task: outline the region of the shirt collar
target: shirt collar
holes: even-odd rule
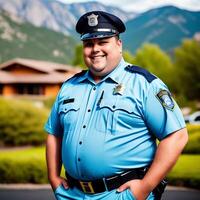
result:
[[[86,73],[83,74],[83,75],[79,77],[77,81],[78,83],[82,82],[86,80],[90,80],[89,72],[87,69]]]

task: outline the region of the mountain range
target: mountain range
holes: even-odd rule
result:
[[[46,28],[33,26],[32,24],[23,22],[21,19],[5,11],[0,11],[0,63],[18,57],[23,58],[27,58],[39,60],[47,60],[60,63],[68,63],[69,65],[74,55],[74,50],[76,42],[73,38],[63,34],[63,33],[53,31]]]
[[[171,6],[167,6],[159,8],[153,9],[141,14],[135,18],[126,22],[127,31],[123,34],[122,38],[125,44],[125,48],[133,52],[138,48],[144,43],[153,43],[157,44],[164,50],[170,52],[176,47],[180,45],[183,39],[189,38],[193,38],[196,36],[200,35],[200,12],[194,12],[186,10]]]
[[[192,38],[200,35],[200,12],[195,12],[184,10],[171,6],[167,6],[150,10],[143,13],[135,13],[127,12],[116,7],[104,5],[98,2],[92,2],[65,4],[55,0],[0,0],[0,62],[1,62],[14,57],[21,57],[46,60],[50,60],[63,63],[70,63],[73,58],[75,45],[79,42],[78,37],[74,30],[77,19],[85,12],[95,10],[102,10],[119,16],[125,23],[127,28],[126,32],[121,35],[124,43],[124,48],[133,53],[144,43],[148,42],[157,44],[164,50],[170,52],[176,47],[181,44],[181,41],[186,38]]]
[[[74,33],[74,28],[77,21],[79,17],[83,14],[88,11],[97,10],[101,10],[112,13],[118,16],[123,20],[126,21],[133,18],[137,14],[135,13],[126,12],[116,7],[110,6],[106,6],[98,2],[91,2],[79,3],[65,4],[61,2],[54,0],[0,0],[0,9],[4,10],[20,18],[24,21],[28,22],[38,27],[45,27],[51,29],[55,31],[62,32],[69,35]]]

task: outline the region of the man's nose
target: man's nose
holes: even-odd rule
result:
[[[93,52],[97,52],[101,49],[99,49],[99,45],[97,44],[93,44]]]

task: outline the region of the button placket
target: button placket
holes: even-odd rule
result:
[[[79,140],[77,142],[77,165],[80,176],[81,176],[82,172],[81,169],[81,160],[82,154],[81,154],[84,150],[85,146],[84,145],[84,138],[87,134],[87,128],[90,118],[90,117],[92,113],[92,109],[93,105],[95,102],[95,97],[97,93],[97,89],[96,86],[93,86],[90,91],[89,96],[88,94],[88,99],[85,110],[82,126],[82,129],[79,136]]]

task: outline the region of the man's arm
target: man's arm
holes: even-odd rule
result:
[[[153,162],[148,171],[142,180],[133,180],[129,181],[118,188],[119,193],[120,192],[128,188],[130,188],[137,200],[142,200],[146,199],[149,194],[159,183],[167,174],[175,164],[177,160],[188,140],[188,134],[186,128],[185,128],[171,134],[160,142],[157,149]]]
[[[62,185],[66,188],[68,188],[68,186],[66,180],[60,177],[60,174],[62,165],[61,154],[62,143],[62,139],[63,138],[54,136],[55,135],[48,134],[46,142],[46,158],[48,174],[48,178],[53,190],[55,190],[59,185],[64,184]]]

